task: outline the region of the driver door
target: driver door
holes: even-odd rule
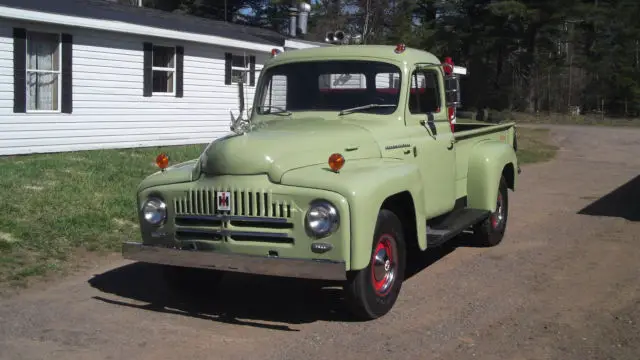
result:
[[[443,214],[453,209],[456,198],[456,154],[453,134],[450,129],[444,100],[443,81],[442,73],[435,68],[414,68],[411,74],[407,105],[405,112],[406,126],[417,149],[414,159],[421,175],[426,216],[430,218]]]

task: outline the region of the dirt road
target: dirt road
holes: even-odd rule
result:
[[[7,299],[0,304],[0,359],[301,359],[312,358],[359,359],[635,359],[640,357],[640,131],[636,129],[615,129],[588,127],[553,127],[554,138],[562,148],[556,161],[524,167],[516,193],[511,193],[509,225],[504,243],[493,249],[483,249],[460,246],[427,253],[406,282],[394,312],[376,321],[364,323],[346,322],[339,307],[339,291],[321,288],[319,283],[229,275],[218,298],[183,301],[169,295],[156,279],[155,267],[121,262]]]

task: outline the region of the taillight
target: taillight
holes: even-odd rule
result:
[[[455,122],[456,122],[455,115],[455,107],[448,107],[448,118],[452,134],[454,132]]]

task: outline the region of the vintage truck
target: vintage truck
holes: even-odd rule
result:
[[[175,291],[182,291],[190,286],[214,287],[227,271],[311,279],[335,280],[344,286],[346,303],[353,314],[363,319],[374,319],[387,313],[394,305],[402,287],[408,256],[440,245],[466,231],[480,244],[491,247],[502,241],[508,221],[508,189],[514,190],[519,172],[515,124],[455,123],[455,115],[459,102],[460,78],[467,69],[454,65],[449,57],[443,62],[429,52],[398,46],[352,45],[315,48],[279,53],[275,50],[260,74],[248,119],[232,119],[234,133],[213,140],[197,159],[171,166],[165,153],[157,157],[160,170],[144,179],[136,191],[142,242],[124,242],[122,251],[124,258],[163,265],[165,278]],[[192,278],[194,272],[204,273],[205,277]]]

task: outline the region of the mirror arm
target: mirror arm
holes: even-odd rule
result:
[[[435,123],[434,116],[432,112],[428,112],[426,115],[427,120],[420,120],[420,124],[425,127],[431,137],[435,139],[437,134],[437,130],[435,126]]]

